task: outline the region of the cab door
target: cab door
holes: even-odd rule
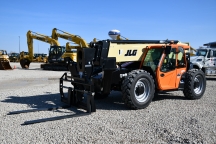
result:
[[[186,57],[185,52],[183,48],[179,46],[178,49],[177,53],[176,57],[177,55],[177,59],[176,72],[177,72],[176,79],[176,88],[180,88],[179,86],[182,75],[186,72],[186,66],[187,68],[186,63]]]
[[[213,50],[213,57],[212,62],[213,60],[213,65],[215,68],[216,64],[216,50]]]
[[[160,65],[157,69],[157,73],[156,71],[158,87],[161,90],[175,89],[176,87],[177,70],[176,69],[176,48],[172,48],[170,54],[166,55],[165,53],[163,56],[163,58],[161,62],[160,61]]]

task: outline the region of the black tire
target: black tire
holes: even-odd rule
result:
[[[206,89],[206,79],[205,75],[202,70],[194,69],[189,70],[186,74],[185,79],[185,84],[183,92],[185,97],[189,99],[199,99],[203,96]]]
[[[128,75],[123,81],[121,89],[122,89],[123,96],[123,100],[126,105],[127,106],[132,109],[142,109],[147,107],[151,102],[154,96],[155,90],[155,85],[153,77],[147,71],[141,70],[134,70],[129,73],[128,74]],[[137,85],[140,84],[139,86]],[[138,94],[139,96],[137,96]],[[139,98],[140,97],[140,100]]]

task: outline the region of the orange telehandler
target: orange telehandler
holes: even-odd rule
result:
[[[95,99],[97,95],[102,98],[106,98],[110,93],[113,90],[122,92],[122,99],[125,105],[131,109],[143,109],[149,106],[155,96],[160,92],[175,91],[182,91],[185,98],[193,100],[199,99],[203,97],[206,89],[206,77],[202,70],[194,69],[190,62],[190,53],[186,52],[190,47],[188,44],[181,43],[177,40],[109,40],[105,39],[89,45],[91,47],[85,48],[77,49],[77,63],[69,66],[70,72],[70,77],[66,71],[60,79],[59,86],[61,101],[67,105],[58,107],[43,109],[34,109],[10,112],[9,114],[15,114],[48,110],[54,110],[62,108],[68,108],[73,106],[85,109],[87,113],[74,114],[57,117],[53,117],[48,119],[41,119],[23,122],[26,124],[31,124],[43,122],[51,120],[58,120],[91,113],[96,111]],[[65,93],[65,89],[67,89],[67,93]]]

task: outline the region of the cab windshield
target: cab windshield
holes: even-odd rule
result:
[[[18,53],[11,53],[11,56],[16,57],[18,56]]]
[[[148,51],[144,60],[143,65],[144,66],[150,66],[154,72],[156,70],[156,66],[157,67],[161,57],[164,49],[158,48],[154,48],[149,50]]]
[[[65,51],[65,47],[51,47],[49,53],[49,59],[59,59]]]
[[[0,50],[0,54],[3,55],[7,55],[7,52],[4,50]]]
[[[197,50],[196,55],[197,56],[206,56],[207,52],[207,50]]]
[[[53,55],[60,54],[64,53],[65,49],[61,47],[55,48],[57,47],[54,47],[50,48],[50,54],[55,54]]]

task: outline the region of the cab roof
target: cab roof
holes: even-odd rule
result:
[[[216,40],[215,42],[211,42],[203,44],[203,46],[207,46],[211,48],[216,48]]]

